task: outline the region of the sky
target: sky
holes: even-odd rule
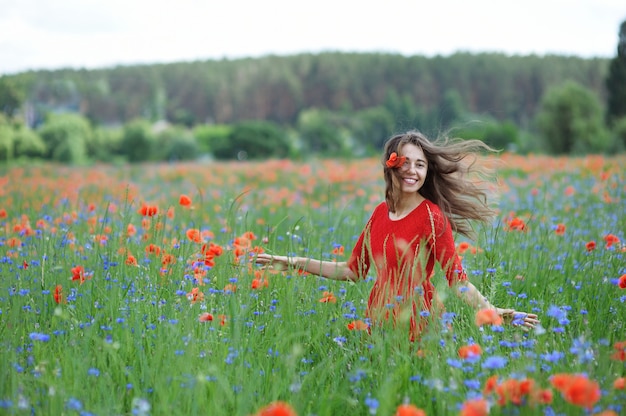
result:
[[[497,52],[511,55],[552,54],[608,58],[615,57],[620,23],[626,20],[626,1],[622,0],[387,0],[383,1],[325,0],[307,1],[259,0],[0,0],[0,75],[32,70],[70,68],[106,68],[114,66],[253,57],[332,51],[355,52],[378,52],[428,56],[447,55],[457,52]]]

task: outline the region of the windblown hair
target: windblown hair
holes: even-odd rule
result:
[[[475,161],[481,151],[494,152],[495,150],[479,140],[465,140],[443,136],[431,141],[419,131],[409,131],[392,137],[386,142],[382,160],[386,185],[385,198],[390,211],[394,213],[400,196],[398,188],[394,186],[394,176],[397,183],[400,174],[397,169],[388,168],[385,163],[393,151],[400,155],[402,146],[409,143],[421,148],[428,162],[427,177],[419,192],[424,197],[439,206],[454,232],[473,238],[474,234],[470,220],[489,222],[496,213],[490,206],[488,200],[488,183],[489,169]]]

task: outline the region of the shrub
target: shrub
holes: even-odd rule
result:
[[[92,129],[87,119],[79,114],[69,113],[53,114],[48,115],[46,122],[39,128],[39,134],[46,146],[46,150],[45,157],[60,162],[71,163],[75,163],[84,161],[87,155],[87,143],[92,140]]]
[[[271,157],[283,158],[287,156],[291,153],[291,145],[284,130],[274,123],[266,121],[246,121],[234,125],[230,133],[227,137],[217,140],[213,144],[212,152],[215,157],[219,159],[237,159],[241,160],[250,159],[261,159]]]

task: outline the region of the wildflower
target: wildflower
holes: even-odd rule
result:
[[[127,236],[130,237],[134,236],[136,233],[136,228],[133,224],[129,223],[127,226]]]
[[[551,381],[552,385],[558,390],[560,391],[564,399],[570,403],[584,408],[591,409],[595,403],[597,403],[601,397],[601,392],[598,383],[589,379],[583,375],[576,375],[560,373],[552,376]]]
[[[530,389],[528,383],[524,384],[520,381],[512,378],[506,380],[499,384],[496,388],[496,393],[498,397],[498,405],[505,406],[509,402],[520,407],[524,394],[527,394]]]
[[[506,366],[507,362],[506,358],[499,356],[491,356],[487,358],[486,358],[484,362],[482,364],[482,368],[487,369],[492,369],[490,370],[503,368]]]
[[[182,194],[181,194],[179,198],[179,204],[184,207],[188,207],[192,204],[192,200],[191,199],[188,195]]]
[[[487,308],[477,311],[476,315],[475,320],[477,326],[490,325],[500,325],[504,322],[502,318],[495,309]]]
[[[494,376],[489,377],[485,383],[484,389],[483,390],[483,394],[487,395],[495,391],[496,388],[498,384],[498,376],[496,375],[492,375]]]
[[[463,254],[472,246],[467,242],[464,241],[458,244],[457,250],[458,254]]]
[[[367,330],[369,327],[369,325],[361,320],[357,320],[350,322],[347,326],[348,330],[353,331],[351,330],[363,331]]]
[[[23,264],[23,268],[24,270],[28,269],[29,265],[24,259]]]
[[[482,354],[482,350],[480,346],[477,344],[473,344],[469,345],[461,346],[458,351],[459,357],[463,358],[461,359],[466,359],[480,356]]]
[[[560,223],[556,225],[555,231],[556,235],[557,235],[561,236],[565,234],[566,228],[566,227],[564,224]]]
[[[396,152],[392,152],[386,162],[386,167],[394,169],[403,166],[406,161],[406,157],[404,156],[400,156],[400,158]]]
[[[257,412],[255,416],[297,416],[296,412],[288,403],[280,401],[276,401],[262,408]]]
[[[201,234],[199,230],[197,229],[189,229],[186,231],[186,235],[189,240],[198,243],[202,242],[201,238]]]
[[[53,295],[54,299],[57,304],[59,304],[63,302],[62,285],[56,285]]]
[[[344,255],[344,250],[345,252],[344,246],[340,245],[337,246],[332,249],[332,254],[336,256],[340,256]]]
[[[411,404],[402,404],[397,407],[396,411],[395,416],[426,416],[426,412],[423,410]]]
[[[616,236],[613,234],[608,234],[603,237],[603,238],[606,244],[606,248],[610,248],[611,246],[615,244],[616,245],[620,243],[620,239]]]
[[[77,265],[71,269],[71,275],[72,273],[71,280],[74,281],[79,280],[81,284],[85,281],[85,275],[83,266],[79,265]]]
[[[125,263],[126,265],[137,266],[138,264],[137,260],[136,259],[132,254],[128,254],[127,259],[126,257]]]
[[[615,342],[613,349],[615,350],[611,357],[611,359],[619,361],[626,361],[626,341],[621,341],[619,342]]]
[[[588,242],[587,242],[585,246],[587,251],[587,252],[591,252],[591,251],[595,250],[596,246],[596,242],[592,240]]]
[[[204,300],[204,293],[199,291],[199,288],[195,287],[190,291],[190,292],[186,294],[187,298],[191,301],[192,304]]]
[[[624,274],[619,278],[618,282],[618,286],[622,289],[626,289],[626,274]]]
[[[518,217],[514,217],[506,221],[507,228],[505,228],[509,231],[526,231],[527,229],[526,222],[525,224],[524,220]]]
[[[626,389],[626,377],[618,377],[613,383],[613,387],[617,390],[622,390]]]
[[[210,322],[214,320],[214,316],[210,313],[201,313],[198,318],[199,322]]]
[[[38,333],[34,332],[29,334],[29,338],[34,341],[46,342],[50,340],[50,335],[42,333]]]
[[[263,277],[257,277],[252,280],[251,288],[255,290],[264,287],[268,288],[269,284],[269,283],[267,279]]]
[[[156,216],[158,213],[158,206],[148,205],[144,203],[141,206],[138,211],[141,215],[145,217],[149,217]]]
[[[335,296],[332,292],[326,291],[323,292],[323,296],[320,300],[319,298],[319,302],[324,303],[336,303],[337,301],[336,297]]]
[[[487,416],[489,412],[488,404],[486,400],[481,398],[474,399],[468,400],[464,402],[461,409],[460,416]]]

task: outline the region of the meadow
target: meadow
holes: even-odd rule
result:
[[[367,331],[364,311],[374,275],[358,283],[336,282],[290,270],[263,270],[254,264],[254,253],[263,252],[345,260],[373,208],[384,197],[381,168],[377,159],[198,163],[152,165],[72,167],[49,164],[0,168],[0,414],[15,415],[424,415],[626,415],[626,156],[568,158],[503,155],[497,171],[498,216],[490,226],[477,226],[476,240],[457,239],[457,247],[471,281],[496,305],[539,314],[541,325],[530,332],[509,324],[476,322],[477,313],[452,295],[439,268],[434,280],[447,308],[418,342],[409,343],[406,331],[390,326],[381,331]]]

